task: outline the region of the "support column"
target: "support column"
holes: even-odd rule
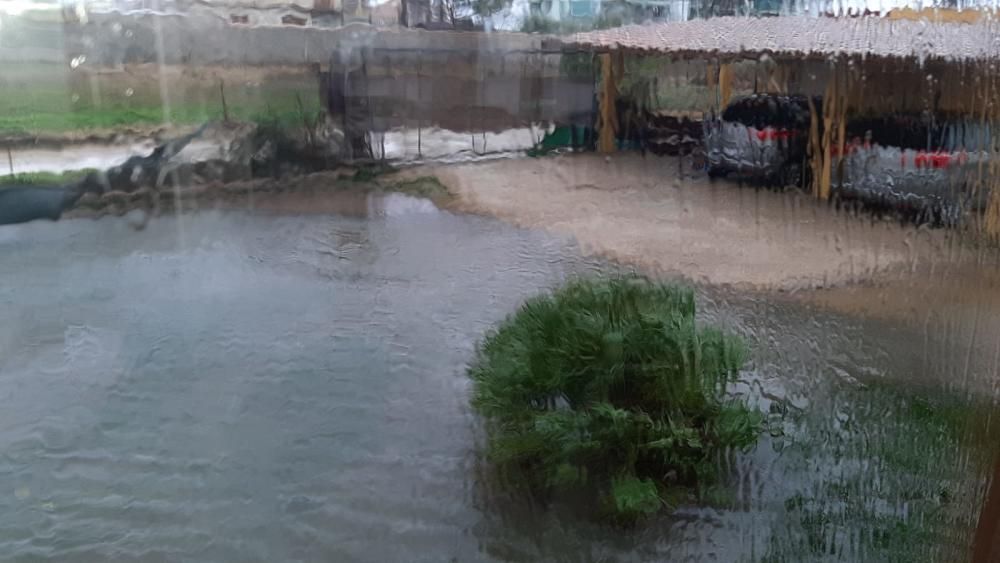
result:
[[[1000,457],[998,457],[983,507],[981,511],[974,541],[972,563],[989,563],[996,560],[992,557],[1000,550],[1000,513]]]
[[[615,82],[613,59],[611,53],[603,53],[599,55],[601,74],[601,83],[599,97],[599,116],[597,125],[598,133],[598,152],[606,154],[614,153],[616,149],[616,136],[619,126],[617,119],[616,103],[618,91]]]

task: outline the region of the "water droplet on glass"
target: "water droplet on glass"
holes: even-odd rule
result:
[[[78,102],[80,98],[81,97],[77,94],[73,94],[71,97],[71,101],[74,103]]]
[[[119,23],[117,22],[112,25],[112,30],[115,34],[119,34],[122,32],[123,26]]]
[[[132,38],[134,35],[134,33],[130,30],[126,30],[124,34],[126,38]]]
[[[125,93],[126,97],[130,97],[134,95],[134,92],[133,88],[127,88],[125,91]]]
[[[79,55],[70,60],[70,68],[75,69],[82,65],[86,60],[86,55]]]

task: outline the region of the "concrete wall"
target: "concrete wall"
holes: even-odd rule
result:
[[[377,45],[383,49],[416,50],[429,47],[482,52],[503,52],[538,49],[542,38],[525,34],[436,32],[399,29],[382,29],[364,24],[352,24],[337,29],[285,26],[257,26],[231,25],[227,15],[141,15],[97,14],[80,24],[65,24],[28,21],[20,18],[5,17],[0,24],[0,61],[49,62],[66,62],[83,55],[88,65],[115,66],[125,63],[149,63],[205,65],[275,65],[328,63],[331,53],[345,45]]]
[[[364,65],[364,81],[352,83],[348,93],[352,104],[363,106],[367,129],[381,131],[402,127],[441,127],[457,131],[497,131],[539,122],[592,124],[593,90],[592,76],[570,80],[560,70],[560,53],[541,53],[541,35],[386,29],[357,23],[336,29],[234,25],[222,18],[200,15],[126,16],[96,15],[83,24],[32,24],[19,27],[14,34],[0,33],[0,65],[5,60],[59,62],[70,77],[101,73],[105,69],[145,63],[175,69],[281,67],[314,75],[319,69]],[[317,73],[316,91],[322,87]]]

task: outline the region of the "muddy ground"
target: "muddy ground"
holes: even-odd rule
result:
[[[202,185],[158,190],[143,189],[132,192],[109,192],[100,196],[89,194],[81,199],[78,206],[64,215],[68,218],[93,218],[137,212],[153,217],[159,214],[181,212],[188,213],[206,210],[226,209],[295,214],[338,214],[362,217],[371,214],[371,197],[389,193],[398,193],[430,200],[434,205],[446,209],[454,205],[454,198],[435,178],[417,175],[383,174],[366,169],[344,167],[338,169],[292,177],[252,179],[225,183],[217,182]]]
[[[524,227],[541,228],[576,239],[585,251],[650,271],[711,284],[785,290],[824,287],[871,280],[932,263],[949,253],[952,243],[949,233],[842,213],[801,193],[779,193],[740,186],[734,181],[711,182],[680,159],[622,155],[609,158],[590,154],[547,158],[506,160],[415,169],[404,174],[434,174],[456,196],[455,209],[495,216]]]
[[[436,204],[456,212],[490,215],[525,228],[537,228],[575,239],[586,253],[604,257],[649,272],[708,284],[760,290],[796,290],[850,286],[872,292],[903,279],[936,279],[988,259],[957,239],[955,233],[842,212],[799,192],[779,193],[743,185],[731,180],[709,181],[701,172],[690,170],[690,161],[675,158],[622,155],[606,158],[592,153],[541,158],[508,158],[479,162],[412,166],[396,172],[345,167],[337,170],[303,176],[209,184],[161,192],[111,193],[99,198],[87,196],[69,216],[96,216],[151,208],[150,202],[156,199],[159,212],[176,209],[177,201],[183,211],[222,207],[241,209],[272,208],[277,211],[341,212],[349,192],[396,191],[432,198]],[[854,299],[830,291],[823,300],[832,307],[845,310]]]

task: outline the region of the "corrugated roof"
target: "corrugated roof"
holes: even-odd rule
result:
[[[627,26],[575,34],[563,41],[581,48],[596,49],[619,49],[668,53],[698,53],[727,55],[771,53],[777,55],[866,55],[888,57],[940,58],[952,60],[980,60],[1000,57],[1000,26],[990,20],[969,24],[900,20],[893,21],[877,17],[849,18],[775,17],[754,18],[736,17],[721,17],[688,21]]]

